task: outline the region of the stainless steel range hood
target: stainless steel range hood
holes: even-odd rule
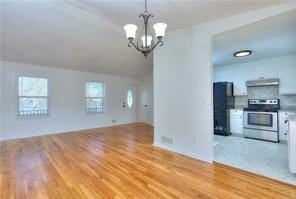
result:
[[[268,79],[252,80],[246,81],[246,86],[249,87],[264,86],[275,86],[279,85],[279,79],[277,78],[273,78],[275,79]]]

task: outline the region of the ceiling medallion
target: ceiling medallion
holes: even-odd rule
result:
[[[143,29],[141,33],[141,37],[142,44],[139,45],[139,44],[138,40],[135,45],[134,40],[136,37],[137,26],[133,24],[128,24],[124,26],[124,29],[126,33],[127,37],[129,41],[128,46],[130,47],[134,47],[139,51],[144,54],[145,57],[147,57],[149,53],[153,51],[158,45],[161,46],[163,45],[163,41],[162,41],[164,37],[167,24],[165,23],[157,23],[153,25],[153,26],[155,33],[155,39],[150,35],[148,34],[149,28],[149,19],[153,17],[153,15],[148,13],[147,8],[147,0],[145,0],[145,11],[138,16],[141,18],[143,18],[144,22]]]

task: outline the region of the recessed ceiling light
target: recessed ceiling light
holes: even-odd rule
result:
[[[236,57],[243,57],[248,56],[252,54],[252,51],[250,50],[243,50],[241,51],[235,52],[233,55]]]

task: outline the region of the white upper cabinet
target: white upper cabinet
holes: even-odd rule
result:
[[[214,68],[214,77],[215,81],[224,81],[233,82],[234,88],[234,96],[240,96],[247,95],[246,81],[251,80],[258,80],[263,79],[278,78],[280,79],[279,92],[281,94],[296,94],[296,55],[289,55],[275,58],[243,63],[223,66],[219,66]]]
[[[247,78],[247,80],[255,80],[266,79],[277,78],[279,77],[279,73],[277,68],[274,66],[270,66],[266,65],[268,66],[253,67],[248,70],[245,71],[245,74]]]
[[[245,62],[243,66],[241,66],[233,65],[225,67],[220,67],[222,68],[217,67],[218,69],[215,68],[214,78],[215,82],[220,81],[224,81],[233,82],[233,90],[234,96],[243,96],[247,95],[247,92],[246,81],[250,80],[263,79],[278,78],[279,74],[278,73],[278,69],[273,66],[255,66],[257,67],[251,66],[249,67]]]
[[[233,95],[236,96],[242,96],[247,95],[247,88],[245,84],[245,80],[243,79],[238,78],[236,77],[233,82]]]
[[[242,68],[237,68],[233,70],[233,95],[236,96],[240,96],[247,95],[246,78],[246,71]]]
[[[244,78],[244,71],[241,71],[241,69],[233,69],[222,67],[221,68],[217,67],[216,69],[215,67],[214,78],[214,82],[232,82],[233,84],[233,90],[234,96],[247,95],[247,91],[246,84],[245,85],[246,80]]]
[[[296,94],[296,63],[295,61],[295,66],[291,66],[281,67],[279,70],[279,76],[280,80],[279,91],[280,94]]]

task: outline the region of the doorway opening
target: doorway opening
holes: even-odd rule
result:
[[[296,147],[296,143],[289,142],[289,135],[287,119],[291,115],[296,115],[296,87],[294,78],[292,74],[296,74],[296,68],[295,64],[296,56],[296,30],[295,26],[296,20],[296,11],[289,11],[289,12],[242,27],[213,36],[213,43],[214,115],[214,160],[217,162],[288,183],[296,184],[296,174],[292,173],[289,164],[291,154],[288,149],[291,147]],[[252,52],[238,58],[235,53],[245,51]]]

